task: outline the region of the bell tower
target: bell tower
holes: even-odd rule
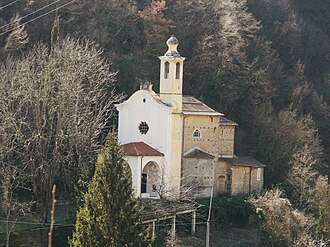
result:
[[[166,42],[168,49],[164,56],[159,57],[160,61],[160,97],[163,101],[171,104],[171,112],[170,136],[168,136],[168,149],[167,160],[165,166],[164,182],[169,185],[167,188],[172,196],[177,199],[180,195],[182,151],[182,142],[183,126],[182,103],[183,70],[183,63],[185,58],[181,57],[177,49],[179,42],[173,35]]]
[[[166,43],[168,47],[168,51],[163,56],[159,57],[161,62],[160,67],[160,98],[167,102],[172,104],[173,107],[172,110],[173,113],[182,113],[182,97],[183,75],[183,63],[185,58],[180,56],[179,52],[177,51],[177,47],[179,44],[178,40],[172,35],[167,41]]]

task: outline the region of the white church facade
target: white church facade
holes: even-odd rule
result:
[[[183,66],[185,58],[180,56],[177,50],[178,40],[173,36],[167,41],[168,49],[165,55],[160,57],[160,93],[155,93],[152,89],[152,85],[148,83],[141,85],[140,89],[122,103],[116,105],[118,112],[118,138],[132,173],[132,183],[136,196],[143,198],[162,196],[177,198],[184,194],[195,197],[208,197],[210,193],[219,194],[228,194],[249,193],[263,189],[263,181],[264,165],[250,157],[238,157],[234,155],[234,135],[237,124],[225,118],[223,114],[212,109],[192,96],[186,96],[182,94],[183,78]]]

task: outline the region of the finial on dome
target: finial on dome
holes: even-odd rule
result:
[[[168,47],[168,51],[165,54],[165,56],[171,56],[180,57],[180,55],[178,51],[177,52],[177,47],[179,44],[179,42],[177,38],[173,35],[167,40],[167,42],[166,43]]]

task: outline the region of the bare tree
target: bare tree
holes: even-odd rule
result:
[[[39,44],[35,46],[23,57],[18,60],[9,59],[0,69],[0,138],[8,135],[8,141],[0,146],[1,150],[8,150],[12,148],[15,152],[16,162],[27,167],[35,200],[41,203],[43,211],[42,221],[46,222],[50,208],[51,197],[50,192],[56,178],[60,178],[67,186],[73,187],[80,177],[81,171],[89,169],[88,165],[96,156],[96,152],[100,147],[105,129],[108,125],[108,121],[113,115],[114,110],[113,103],[119,101],[121,97],[114,94],[114,88],[115,74],[109,70],[109,64],[101,58],[102,50],[97,50],[91,42],[87,41],[81,42],[67,38],[54,46],[51,53],[45,45]]]
[[[255,207],[258,214],[263,220],[262,225],[264,229],[270,236],[271,246],[273,246],[277,243],[282,243],[290,246],[296,241],[300,241],[307,238],[311,240],[315,232],[316,221],[311,217],[306,215],[302,212],[293,208],[293,207],[288,199],[282,197],[282,192],[278,189],[265,192],[265,194],[256,198],[252,198],[248,201]]]
[[[290,184],[294,187],[294,194],[293,199],[297,201],[297,205],[301,208],[307,208],[311,201],[310,199],[312,195],[318,173],[314,169],[314,167],[318,161],[314,156],[306,144],[303,148],[298,150],[294,153],[290,163],[292,167],[288,175],[288,180]]]
[[[23,189],[23,183],[26,179],[26,172],[19,167],[15,167],[1,163],[0,170],[0,186],[1,186],[0,190],[2,193],[2,199],[0,203],[1,209],[5,217],[5,223],[4,225],[5,231],[6,247],[9,247],[10,239],[11,234],[14,232],[17,220],[22,216],[27,216],[30,212],[30,204],[22,201],[18,199],[17,192],[19,189]]]
[[[315,206],[313,207],[318,209],[318,231],[321,233],[329,233],[330,231],[330,187],[327,176],[319,176],[316,180],[315,186],[312,195],[311,200],[311,204]]]
[[[312,238],[312,237],[308,235],[309,236],[304,236],[303,238],[295,240],[292,246],[293,247],[327,247],[329,242],[330,242],[329,240],[327,241],[326,241],[322,239],[318,239],[316,240]]]
[[[25,29],[25,25],[20,25],[21,18],[18,12],[16,14],[10,21],[10,25],[7,26],[7,30],[12,30],[7,38],[6,43],[4,48],[6,52],[10,52],[19,50],[25,47],[29,40],[28,35]]]

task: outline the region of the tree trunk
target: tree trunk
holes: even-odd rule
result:
[[[46,191],[44,191],[44,198],[42,198],[42,222],[44,223],[48,223],[48,216],[50,212],[49,205],[49,193]]]
[[[42,217],[42,222],[44,223],[48,223],[48,221],[49,209],[45,207],[43,208]]]

